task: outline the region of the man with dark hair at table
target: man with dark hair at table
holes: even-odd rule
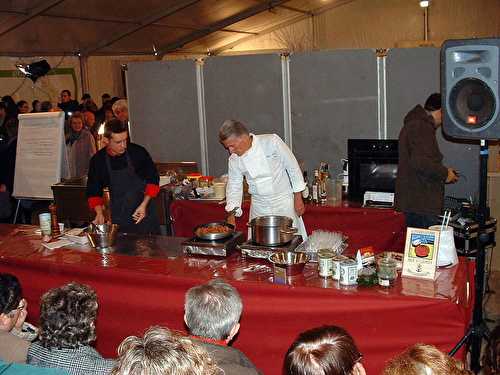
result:
[[[259,372],[252,363],[243,353],[236,349],[228,346],[239,330],[241,313],[243,308],[240,296],[236,289],[222,280],[216,278],[208,283],[194,287],[188,290],[185,297],[185,314],[184,319],[192,337],[204,347],[220,368],[224,370],[226,375],[237,374],[258,374]]]
[[[25,322],[27,314],[27,302],[22,295],[22,289],[18,279],[14,275],[3,273],[0,276],[0,359],[7,362],[25,363],[28,349],[31,340],[35,338],[37,334],[36,328]]]
[[[397,209],[405,214],[407,226],[411,227],[426,228],[439,222],[438,215],[442,214],[444,198],[444,183],[454,183],[459,179],[454,169],[444,166],[442,162],[443,158],[436,139],[436,131],[442,123],[441,96],[438,92],[428,97],[424,106],[418,105],[407,114],[404,120],[404,125],[399,134],[399,160],[396,184],[395,205]]]
[[[101,224],[105,223],[103,192],[104,187],[108,187],[110,192],[112,222],[119,225],[122,232],[147,234],[159,234],[160,230],[155,208],[150,202],[159,192],[159,176],[155,165],[146,149],[139,145],[127,142],[128,134],[126,124],[116,118],[106,122],[103,140],[105,146],[94,155],[90,161],[87,185],[87,195],[89,206],[96,211],[95,224]]]
[[[98,307],[97,295],[93,289],[86,285],[75,283],[71,283],[52,289],[42,296],[40,311],[40,328],[39,341],[32,343],[28,350],[27,363],[43,367],[59,368],[65,370],[72,375],[99,375],[109,373],[116,363],[112,360],[104,359],[91,345],[96,339],[96,328],[95,323]]]

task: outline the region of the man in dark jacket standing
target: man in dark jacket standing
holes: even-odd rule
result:
[[[438,215],[442,215],[444,196],[444,183],[455,183],[458,179],[456,171],[452,168],[446,167],[442,164],[443,156],[439,149],[436,138],[436,129],[442,124],[441,99],[440,94],[434,93],[428,97],[424,106],[418,105],[407,114],[404,120],[404,125],[399,134],[399,157],[398,174],[396,182],[396,189],[395,204],[397,209],[405,213],[407,226],[412,227],[426,228],[439,222]]]

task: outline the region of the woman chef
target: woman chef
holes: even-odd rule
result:
[[[301,216],[305,210],[301,192],[305,187],[303,176],[297,161],[290,149],[276,134],[255,135],[249,132],[243,124],[234,120],[225,120],[219,131],[219,140],[230,153],[228,164],[228,182],[226,190],[226,211],[230,213],[228,217],[228,222],[234,225],[236,216],[242,216],[241,208],[243,189],[243,176],[247,181],[251,197],[250,220],[256,217],[271,215],[287,216],[293,219],[294,226],[298,229],[298,234],[302,235],[303,239],[307,239],[305,227]]]

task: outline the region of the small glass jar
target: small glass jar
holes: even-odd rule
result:
[[[386,257],[382,257],[384,258],[379,259],[377,263],[377,271],[378,281],[379,285],[386,287],[392,286],[397,277],[397,265],[396,260]]]
[[[202,188],[207,188],[209,185],[207,176],[202,176],[199,180],[199,187]]]

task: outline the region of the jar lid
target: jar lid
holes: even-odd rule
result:
[[[333,250],[328,248],[324,249],[319,249],[317,252],[318,256],[322,258],[333,258],[335,254]]]

